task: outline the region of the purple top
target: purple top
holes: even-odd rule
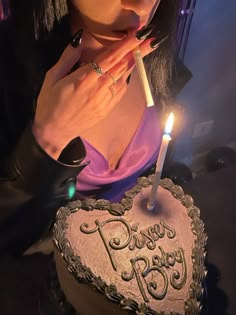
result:
[[[76,185],[78,198],[93,197],[107,199],[113,201],[120,201],[123,196],[125,191],[129,189],[135,184],[138,177],[154,164],[157,158],[161,141],[161,135],[160,126],[155,107],[150,107],[145,110],[141,121],[134,135],[121,158],[118,166],[115,170],[109,168],[108,162],[104,156],[94,147],[85,140],[82,139],[87,152],[86,160],[90,162],[77,177],[77,183]]]

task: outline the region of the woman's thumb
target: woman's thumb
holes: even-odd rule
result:
[[[73,36],[71,41],[70,42],[70,43],[65,49],[57,63],[54,65],[53,70],[53,79],[54,83],[66,76],[70,72],[73,67],[78,61],[80,58],[82,51],[81,42],[82,38],[83,30],[80,30]]]

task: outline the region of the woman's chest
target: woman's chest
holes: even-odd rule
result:
[[[110,168],[114,169],[118,166],[120,159],[134,136],[142,121],[146,106],[145,105],[143,96],[140,92],[139,86],[134,77],[134,78],[126,93],[122,99],[113,109],[104,120],[91,129],[83,136],[86,140],[88,142],[100,152],[108,162]]]

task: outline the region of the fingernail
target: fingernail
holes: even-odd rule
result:
[[[131,73],[126,80],[126,83],[129,84],[131,77]]]
[[[154,28],[154,25],[150,24],[150,25],[144,27],[138,31],[137,30],[136,37],[139,40],[145,39],[150,35]]]
[[[169,36],[170,35],[164,35],[164,36],[154,39],[150,44],[150,48],[153,49],[157,48],[158,47],[164,43],[167,39]]]
[[[79,30],[77,33],[76,32],[72,38],[70,44],[73,45],[71,46],[75,48],[78,47],[81,42],[82,39],[83,29]]]

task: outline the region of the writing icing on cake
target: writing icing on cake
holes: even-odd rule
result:
[[[111,203],[106,200],[87,199],[83,201],[75,201],[59,209],[54,229],[55,258],[59,282],[68,301],[80,315],[99,314],[123,314],[127,313],[152,315],[159,314],[198,314],[200,310],[200,302],[203,290],[202,285],[206,272],[204,265],[206,238],[204,230],[204,225],[199,216],[200,212],[190,196],[185,195],[180,187],[173,184],[171,180],[165,179],[158,188],[156,206],[153,211],[148,211],[146,205],[150,195],[152,178],[139,177],[138,183],[134,188],[127,192],[120,203]]]

